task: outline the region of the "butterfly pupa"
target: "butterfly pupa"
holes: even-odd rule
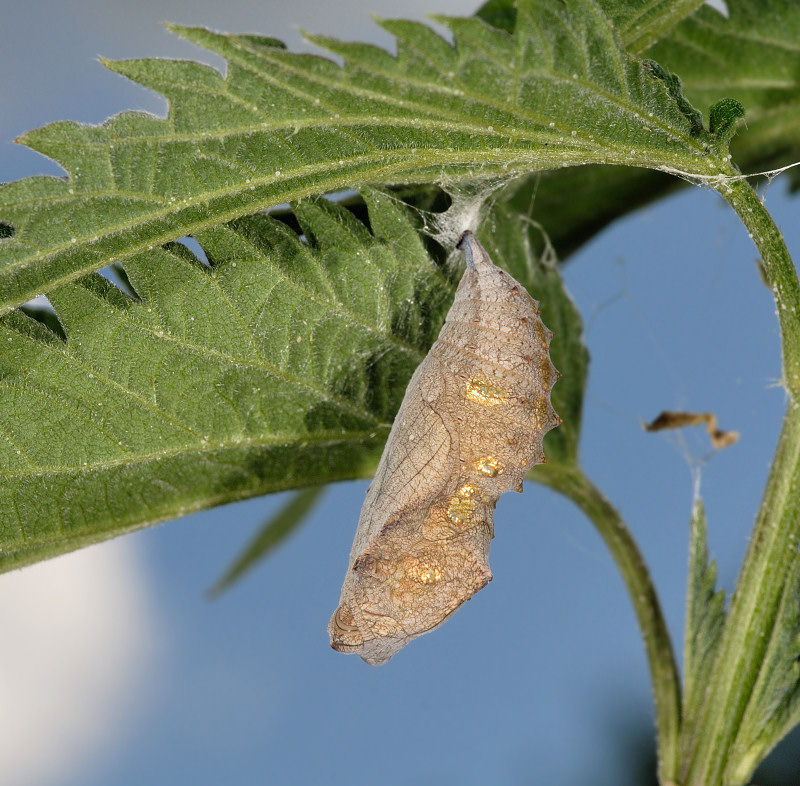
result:
[[[488,559],[495,505],[503,492],[521,490],[522,480],[533,465],[544,462],[542,437],[561,422],[550,402],[550,389],[559,376],[548,355],[552,333],[542,324],[536,302],[508,273],[495,266],[472,232],[465,232],[457,245],[466,255],[466,269],[438,338],[411,378],[362,508],[339,603],[328,626],[331,646],[340,652],[355,653],[372,666],[382,664],[413,639],[436,628],[492,579]]]

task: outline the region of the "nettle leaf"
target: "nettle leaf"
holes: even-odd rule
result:
[[[666,36],[676,25],[702,5],[705,0],[654,0],[644,3],[639,0],[597,0],[612,19],[621,39],[630,51],[640,53],[645,51],[658,40]]]
[[[220,595],[242,579],[251,570],[273,552],[299,528],[324,494],[326,486],[314,486],[302,490],[292,495],[290,499],[278,512],[265,522],[256,534],[209,592],[212,597]]]
[[[227,75],[197,63],[146,59],[107,64],[110,68],[168,97],[171,109],[166,120],[139,113],[120,114],[97,128],[57,122],[18,140],[59,162],[67,172],[67,178],[30,178],[0,188],[0,219],[13,235],[0,241],[0,311],[92,271],[220,223],[297,198],[370,183],[438,182],[494,176],[509,180],[521,173],[592,162],[663,168],[710,176],[730,169],[726,161],[691,124],[661,80],[621,48],[612,25],[593,0],[519,0],[513,35],[475,18],[439,18],[453,33],[452,45],[421,24],[398,21],[380,23],[398,39],[396,58],[375,47],[310,37],[343,60],[343,67],[325,58],[288,53],[272,39],[173,26],[174,32],[226,58]]]
[[[669,37],[648,51],[648,56],[681,75],[684,92],[696,106],[708,107],[727,97],[736,99],[747,107],[747,133],[740,136],[732,146],[732,152],[741,167],[757,172],[756,167],[775,166],[796,161],[800,152],[800,140],[797,133],[800,116],[800,6],[794,0],[728,0],[729,19],[725,19],[713,9],[706,6],[676,27]]]
[[[709,560],[705,511],[702,501],[698,499],[694,504],[690,526],[689,572],[687,598],[687,610],[684,640],[684,686],[681,731],[681,747],[684,757],[690,757],[694,751],[696,735],[700,733],[697,725],[705,699],[707,685],[716,660],[725,619],[725,592],[716,588],[717,578],[716,563]]]
[[[726,771],[726,783],[746,783],[757,766],[774,746],[800,722],[800,555],[796,554],[785,584],[778,613],[748,706],[743,716]]]
[[[710,7],[703,7],[679,24],[667,38],[649,50],[648,54],[667,68],[680,72],[685,92],[701,106],[708,106],[726,95],[739,100],[748,107],[748,132],[752,132],[752,122],[759,122],[766,112],[771,114],[780,107],[797,109],[800,99],[797,95],[800,24],[800,10],[794,0],[727,0],[728,14],[727,19]]]
[[[624,47],[630,51],[640,52],[665,35],[680,21],[699,7],[705,0],[652,0],[644,4],[639,0],[597,0],[598,5],[611,21]],[[496,27],[513,32],[516,22],[516,3],[512,0],[488,0],[475,14]]]
[[[716,122],[710,110],[728,97],[736,99],[747,108],[746,130],[731,141],[732,157],[743,173],[774,169],[800,160],[800,24],[800,4],[790,0],[728,0],[729,20],[710,7],[702,7],[671,30],[659,43],[648,49],[646,55],[680,76],[683,94],[694,106],[709,112],[709,126]],[[527,212],[535,193],[534,213],[543,226],[562,260],[613,220],[682,186],[683,182],[658,172],[635,168],[590,166],[537,173],[513,185],[509,191],[512,207]],[[615,24],[623,42],[630,43],[620,28],[620,20],[615,17]],[[792,169],[786,174],[797,182],[799,169]]]
[[[96,273],[51,291],[51,297],[67,341],[18,310],[0,318],[0,380],[4,403],[0,411],[0,506],[5,513],[0,528],[0,570],[5,570],[194,510],[276,490],[370,475],[408,379],[435,339],[453,295],[454,285],[430,259],[409,217],[393,199],[376,192],[366,192],[372,232],[341,207],[327,201],[304,201],[294,210],[308,242],[276,220],[260,214],[197,233],[210,265],[177,243],[129,258],[124,268],[137,297],[129,297]]]

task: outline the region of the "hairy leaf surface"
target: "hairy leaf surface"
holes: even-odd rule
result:
[[[692,513],[690,531],[689,573],[686,622],[684,640],[684,688],[681,733],[681,745],[684,757],[690,757],[694,747],[696,735],[700,733],[697,724],[703,705],[706,687],[716,659],[725,618],[725,592],[716,588],[717,575],[716,564],[709,560],[706,529],[706,516],[702,501],[696,500]]]
[[[750,701],[743,717],[727,769],[729,783],[746,783],[758,764],[782,737],[789,733],[800,721],[800,555],[796,555],[783,594],[778,614]]]
[[[276,40],[250,35],[228,35],[195,28],[171,27],[178,34],[225,57],[228,65],[226,76],[198,63],[149,60],[108,63],[110,68],[168,97],[171,109],[166,120],[136,112],[120,115],[95,128],[60,122],[27,134],[20,141],[59,162],[69,175],[65,178],[34,178],[6,185],[0,191],[0,219],[11,235],[0,244],[0,312],[89,272],[254,211],[313,194],[370,183],[428,182],[490,177],[510,179],[525,172],[593,162],[671,168],[710,176],[728,167],[713,146],[714,139],[688,117],[651,69],[622,50],[613,26],[592,0],[519,0],[513,35],[475,18],[439,19],[452,30],[452,45],[420,23],[382,22],[397,39],[397,57],[371,46],[311,37],[343,60],[343,67],[325,58],[288,53]]]
[[[207,266],[179,243],[128,259],[126,273],[139,299],[129,297],[96,273],[53,291],[50,296],[66,333],[66,341],[17,310],[0,319],[0,380],[4,403],[0,411],[0,504],[5,512],[0,528],[0,569],[7,569],[183,513],[266,492],[367,475],[374,463],[408,379],[434,339],[454,288],[427,255],[412,224],[391,199],[369,193],[372,235],[361,222],[328,201],[304,202],[295,209],[309,243],[273,219],[258,215],[197,234],[212,266]]]
[[[702,111],[728,96],[738,99],[746,107],[746,128],[730,142],[734,162],[745,173],[774,169],[800,161],[800,4],[789,0],[728,0],[729,20],[710,7],[703,7],[675,27],[645,54],[680,76],[684,95]],[[681,181],[658,172],[632,168],[591,166],[538,173],[511,186],[508,196],[514,208],[527,211],[535,194],[534,213],[562,260],[616,218],[661,197],[682,185]],[[797,185],[800,170],[795,167],[786,174]],[[630,43],[620,27],[624,20],[614,17],[622,41]]]

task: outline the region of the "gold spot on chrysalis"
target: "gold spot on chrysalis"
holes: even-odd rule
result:
[[[547,396],[543,395],[538,395],[534,405],[534,412],[537,423],[537,428],[542,429],[547,420],[549,412],[549,401]]]
[[[534,322],[533,328],[536,338],[543,347],[547,348],[547,340],[544,326],[540,319]]]
[[[471,377],[467,383],[466,394],[469,399],[486,406],[494,406],[506,402],[508,398],[508,392],[491,384],[485,380],[477,377]]]
[[[426,585],[439,582],[442,578],[441,571],[437,566],[426,563],[415,563],[406,570],[406,574],[408,578]]]
[[[453,497],[450,502],[447,512],[448,519],[457,524],[463,524],[468,521],[474,506],[474,502],[470,500],[466,500],[458,497]]]
[[[485,476],[490,478],[494,478],[503,472],[504,466],[493,456],[490,455],[480,458],[476,465],[476,471]]]
[[[545,353],[540,357],[540,372],[544,387],[547,391],[551,387],[553,371],[549,355]]]
[[[468,484],[461,487],[456,496],[451,498],[447,511],[447,515],[450,520],[457,524],[463,524],[468,522],[475,507],[475,501],[473,498],[477,493],[477,488]]]

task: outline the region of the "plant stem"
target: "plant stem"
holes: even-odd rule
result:
[[[761,255],[766,275],[775,296],[782,337],[784,383],[789,400],[774,460],[748,549],[732,600],[699,726],[702,730],[688,770],[687,785],[710,786],[721,784],[731,766],[737,773],[737,782],[742,776],[730,755],[760,670],[772,666],[763,662],[766,648],[772,635],[786,582],[796,558],[800,533],[800,406],[800,287],[792,261],[779,230],[751,187],[744,180],[721,183],[717,189],[733,207],[747,228]]]
[[[674,783],[676,775],[681,698],[679,677],[672,646],[656,591],[642,555],[620,515],[598,488],[576,467],[544,465],[536,468],[534,475],[536,481],[553,488],[574,502],[590,519],[609,549],[627,587],[644,641],[654,694],[659,750],[659,779],[662,784]]]
[[[760,670],[764,666],[763,657],[772,633],[786,580],[797,553],[800,517],[800,409],[791,403],[787,411],[764,497],[727,618],[719,653],[708,691],[705,710],[698,726],[702,729],[686,783],[707,786],[722,783],[729,755]]]
[[[783,384],[792,401],[800,403],[800,284],[793,261],[784,242],[783,235],[751,186],[743,180],[721,182],[716,188],[737,213],[747,229],[761,256],[765,276],[773,292],[780,327],[783,364]]]

